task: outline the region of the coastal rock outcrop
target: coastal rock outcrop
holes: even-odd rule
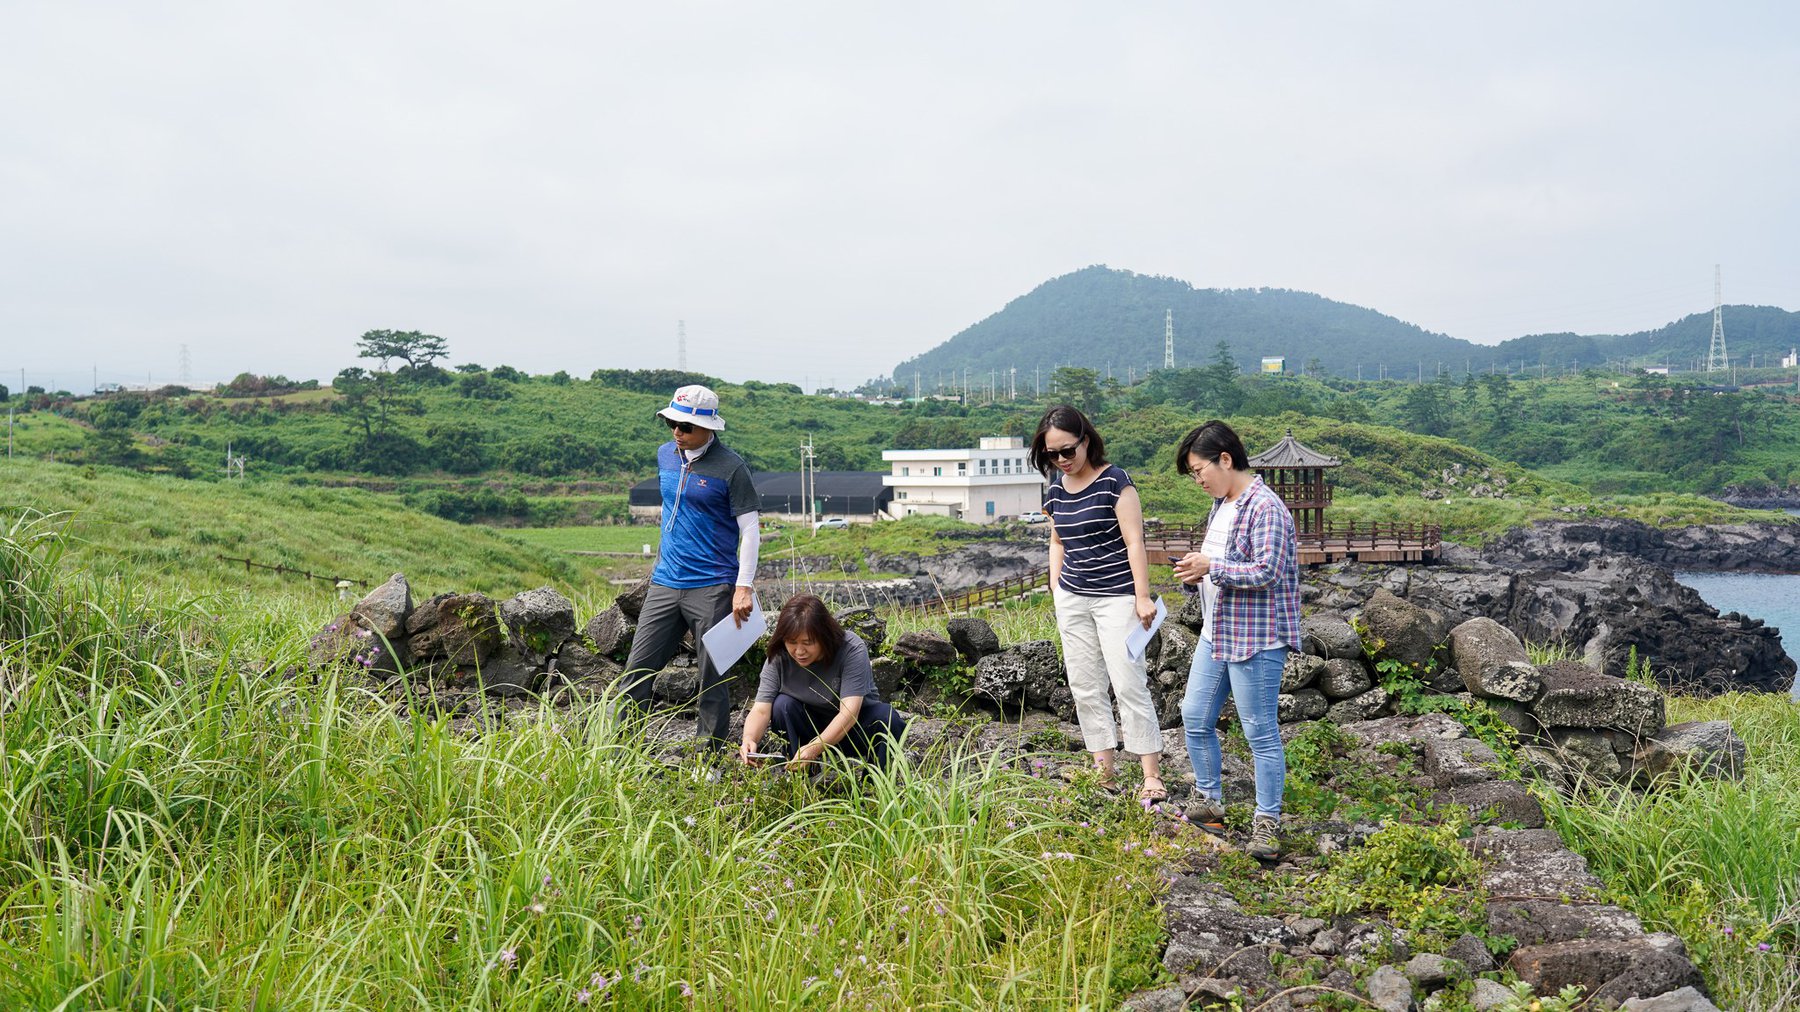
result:
[[[1554,558],[1538,569],[1519,559],[1501,566],[1463,552],[1451,552],[1447,561],[1428,568],[1342,563],[1319,567],[1303,576],[1302,598],[1310,607],[1358,613],[1379,589],[1436,613],[1455,625],[1472,618],[1489,618],[1525,640],[1574,648],[1589,666],[1623,676],[1634,657],[1646,664],[1662,685],[1702,696],[1727,691],[1787,692],[1794,682],[1795,662],[1783,651],[1780,633],[1757,620],[1734,614],[1722,615],[1662,567],[1624,555]]]
[[[1668,568],[1714,571],[1787,573],[1800,572],[1800,524],[1773,522],[1657,528],[1635,520],[1609,518],[1586,521],[1540,521],[1514,529],[1490,542],[1481,555],[1495,564],[1536,568],[1558,565],[1571,569],[1583,560],[1609,556],[1627,556]]]

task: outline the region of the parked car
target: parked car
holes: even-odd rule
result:
[[[841,517],[832,517],[818,521],[813,524],[813,530],[817,531],[821,529],[844,529],[849,527],[849,521]]]
[[[1043,512],[1035,510],[1029,510],[1021,513],[1018,518],[1022,523],[1033,524],[1047,522],[1049,518]]]

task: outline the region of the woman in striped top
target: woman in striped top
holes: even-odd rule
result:
[[[1032,441],[1031,462],[1051,481],[1042,508],[1052,521],[1049,557],[1050,578],[1066,670],[1084,740],[1103,785],[1112,788],[1117,737],[1110,695],[1117,698],[1126,749],[1140,757],[1144,781],[1140,797],[1153,802],[1167,797],[1160,774],[1161,736],[1142,658],[1131,659],[1125,641],[1133,622],[1147,629],[1155,617],[1155,605],[1150,597],[1139,494],[1126,472],[1106,462],[1103,439],[1083,413],[1068,405],[1057,405],[1044,414]]]

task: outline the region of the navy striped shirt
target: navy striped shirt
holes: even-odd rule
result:
[[[1124,470],[1110,464],[1082,490],[1071,494],[1062,485],[1065,475],[1057,474],[1044,495],[1044,512],[1051,518],[1064,553],[1059,582],[1060,588],[1084,596],[1135,595],[1135,586],[1116,511],[1121,492],[1134,484]]]

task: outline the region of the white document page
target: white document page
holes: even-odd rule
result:
[[[765,618],[759,602],[753,595],[753,605],[750,613],[740,627],[732,614],[728,613],[703,634],[702,643],[716,670],[722,674],[748,651],[767,631]]]
[[[1167,607],[1160,596],[1155,599],[1155,615],[1149,628],[1145,629],[1139,622],[1133,622],[1127,635],[1125,642],[1129,657],[1134,661],[1142,659],[1146,648],[1151,639],[1161,627],[1167,615]]]

